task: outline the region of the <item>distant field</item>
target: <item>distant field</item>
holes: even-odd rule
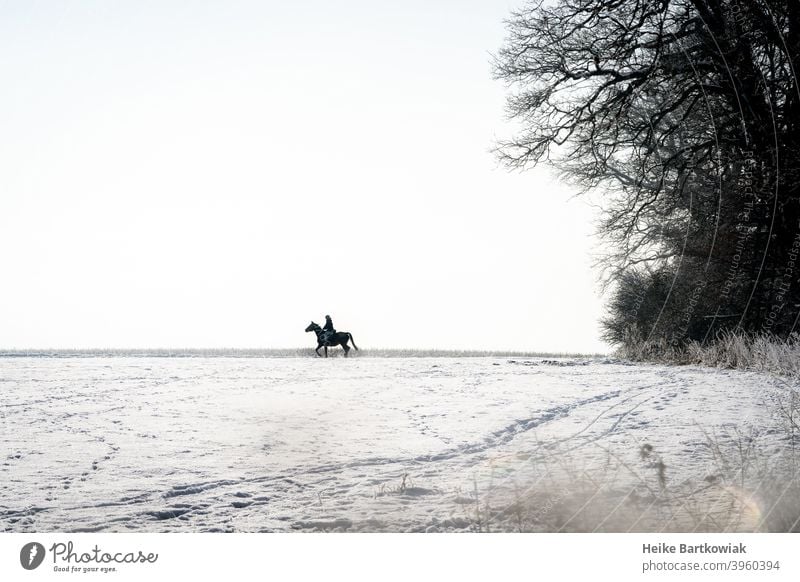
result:
[[[92,348],[86,349],[0,349],[0,357],[219,357],[239,357],[243,358],[260,357],[276,358],[285,357],[312,357],[316,355],[313,348],[284,348],[278,349],[256,348],[163,348],[121,349]],[[603,354],[580,354],[548,352],[465,350],[426,349],[364,349],[357,351],[351,351],[351,356],[362,357],[395,357],[399,358],[418,357],[548,357],[552,358],[569,357],[603,357]],[[329,357],[339,357],[343,355],[341,348],[329,348]]]

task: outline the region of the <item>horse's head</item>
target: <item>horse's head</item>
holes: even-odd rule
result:
[[[313,332],[320,330],[321,328],[319,325],[312,321],[309,326],[305,329],[305,332],[310,332],[315,331]]]

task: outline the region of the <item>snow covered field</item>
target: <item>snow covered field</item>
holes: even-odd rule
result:
[[[761,374],[700,368],[630,365],[603,359],[483,358],[230,358],[104,357],[86,358],[0,357],[0,432],[4,440],[0,468],[0,531],[456,531],[537,530],[553,522],[568,530],[585,528],[572,515],[550,520],[589,482],[606,491],[621,490],[626,504],[670,486],[695,486],[717,480],[714,448],[741,451],[742,445],[758,441],[760,460],[786,452],[785,433],[775,407],[787,390],[785,383]],[[758,529],[758,491],[748,491],[743,479],[739,493],[756,517],[738,527]],[[606,494],[585,496],[585,507],[610,515],[616,507],[602,507]]]

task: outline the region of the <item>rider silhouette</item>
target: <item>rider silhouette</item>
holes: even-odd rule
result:
[[[326,322],[323,328],[323,335],[322,339],[326,342],[332,338],[336,332],[334,328],[332,320],[330,315],[325,315]]]

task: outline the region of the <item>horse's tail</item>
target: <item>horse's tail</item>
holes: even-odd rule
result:
[[[360,350],[359,349],[356,345],[353,337],[351,333],[348,332],[348,336],[350,341],[352,342],[353,346],[356,350]]]

